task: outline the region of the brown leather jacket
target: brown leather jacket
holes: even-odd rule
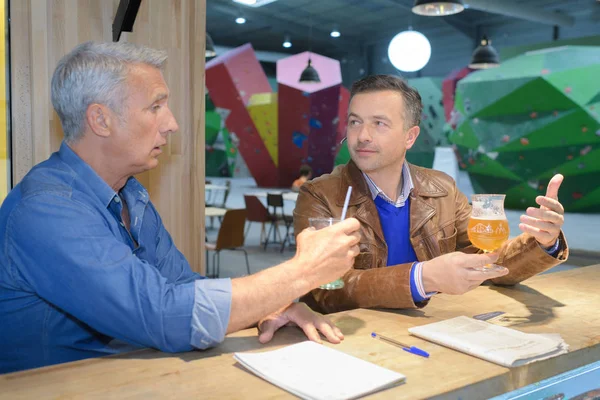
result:
[[[343,289],[331,291],[316,289],[304,296],[301,300],[317,311],[328,313],[357,308],[413,308],[425,306],[426,302],[417,304],[413,302],[410,290],[410,263],[387,267],[387,247],[381,227],[378,213],[367,184],[361,172],[351,160],[347,165],[339,166],[331,173],[305,183],[301,188],[294,214],[294,227],[296,234],[307,228],[309,217],[340,217],[348,186],[354,186],[346,217],[356,217],[361,223],[360,254],[356,257],[354,267],[344,275],[345,285]],[[453,179],[441,172],[408,164],[414,186],[410,196],[410,240],[419,261],[426,261],[446,253],[461,251],[471,253],[479,251],[471,245],[467,235],[467,225],[470,217],[471,207],[465,195],[458,190]],[[531,235],[523,234],[505,243],[500,250],[499,264],[509,269],[508,275],[495,279],[494,283],[505,285],[515,284],[565,261],[568,256],[568,247],[564,236],[561,231],[560,248],[556,258],[546,253]]]

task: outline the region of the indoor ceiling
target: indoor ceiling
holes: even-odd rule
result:
[[[259,8],[248,7],[229,0],[207,0],[207,30],[217,45],[234,47],[251,41],[255,50],[297,53],[309,49],[309,32],[312,25],[312,51],[338,58],[350,49],[358,49],[363,46],[389,40],[394,35],[410,26],[428,35],[435,35],[437,31],[451,26],[455,35],[472,38],[475,46],[477,36],[481,34],[480,25],[499,24],[519,18],[524,19],[548,16],[557,12],[569,19],[571,9],[588,3],[590,7],[598,7],[597,2],[589,0],[560,1],[524,0],[497,1],[489,0],[472,0],[472,7],[456,15],[441,17],[429,17],[416,15],[410,11],[414,0],[278,0]],[[494,7],[508,5],[505,15],[473,9],[477,5],[481,10],[486,4]],[[287,50],[281,46],[286,33],[290,36],[293,46]],[[342,36],[336,39],[329,36],[333,28],[338,28]],[[242,16],[248,21],[244,24],[235,24],[235,18]],[[532,26],[543,26],[542,22],[533,22]]]

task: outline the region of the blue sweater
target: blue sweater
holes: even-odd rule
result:
[[[389,203],[379,196],[376,196],[375,203],[380,219],[383,232],[388,248],[387,266],[413,262],[417,261],[417,257],[410,241],[409,232],[410,218],[409,220],[410,203],[408,198],[403,207],[397,207]]]
[[[407,198],[405,205],[401,207],[397,207],[389,203],[379,196],[377,196],[374,201],[380,218],[380,222],[388,249],[387,266],[410,263],[418,261],[410,240],[410,202]],[[411,271],[410,285],[412,298],[415,303],[426,300],[418,292],[415,280],[415,268],[413,264]]]

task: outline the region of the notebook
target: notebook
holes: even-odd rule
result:
[[[265,380],[303,399],[354,399],[404,382],[406,378],[403,374],[398,373],[334,349],[311,341],[306,341],[276,350],[257,353],[235,353],[234,358],[243,366],[251,372]]]
[[[463,352],[506,367],[514,367],[553,357],[568,352],[568,346],[558,334],[529,334],[505,327],[463,316],[450,319],[417,327],[408,328],[411,334],[432,342]]]

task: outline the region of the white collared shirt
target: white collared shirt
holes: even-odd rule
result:
[[[363,174],[370,190],[373,201],[378,195],[387,202],[393,205],[397,208],[403,207],[411,192],[415,188],[411,177],[409,168],[408,163],[404,161],[402,169],[402,176],[401,181],[403,184],[398,198],[394,201],[387,196],[376,184],[364,171]],[[398,184],[400,185],[400,181]]]

